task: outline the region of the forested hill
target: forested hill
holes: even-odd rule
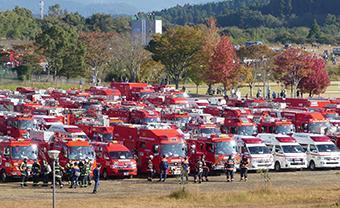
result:
[[[228,1],[217,2],[198,5],[190,5],[178,6],[157,12],[156,15],[161,16],[167,23],[184,25],[185,24],[196,24],[203,23],[208,18],[214,16],[217,20],[220,27],[235,26],[242,28],[257,27],[261,26],[273,28],[278,27],[282,27],[311,26],[315,18],[320,23],[324,23],[328,14],[331,14],[337,16],[337,22],[340,18],[340,0],[226,0]]]

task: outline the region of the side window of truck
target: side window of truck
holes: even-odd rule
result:
[[[209,152],[214,152],[213,145],[214,144],[208,143],[206,146],[206,150]]]
[[[304,152],[307,152],[308,150],[308,145],[304,144],[301,144],[301,148],[302,147]]]
[[[236,132],[236,127],[231,127],[230,132],[231,134],[235,134]]]
[[[281,147],[279,146],[275,146],[275,152],[277,153],[281,151]]]

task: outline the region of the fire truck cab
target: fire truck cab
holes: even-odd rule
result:
[[[236,155],[236,144],[234,140],[229,136],[224,134],[219,136],[213,135],[207,137],[197,136],[190,139],[186,140],[188,145],[188,150],[190,167],[194,170],[196,163],[201,157],[203,155],[205,155],[207,164],[212,171],[224,171],[224,164],[227,159],[231,155],[235,157]]]
[[[77,126],[69,125],[51,125],[49,129],[47,131],[53,132],[55,133],[57,137],[72,138],[77,138],[88,139],[87,135]]]
[[[263,143],[262,139],[253,136],[249,136],[235,135],[234,138],[237,144],[237,151],[240,155],[244,155],[249,158],[250,163],[250,167],[249,170],[254,170],[267,169],[269,170],[274,168],[274,159],[270,149]]]
[[[307,155],[308,166],[311,170],[315,170],[317,168],[335,168],[340,167],[340,154],[338,149],[335,144],[331,141],[329,137],[322,135],[318,134],[302,133],[293,133],[293,137],[304,149]]]
[[[21,172],[19,169],[20,164],[22,163],[25,158],[27,158],[28,166],[30,169],[35,159],[36,160],[39,157],[38,146],[30,140],[19,139],[15,139],[11,137],[0,137],[0,178],[2,182],[6,182],[8,178],[19,177],[21,176]]]
[[[249,136],[258,134],[257,133],[257,128],[254,122],[248,118],[246,117],[240,117],[238,118],[225,118],[224,124],[222,127],[222,132],[231,134],[240,135],[247,135]]]
[[[101,176],[105,179],[112,176],[127,177],[132,177],[137,175],[137,165],[133,155],[129,149],[123,145],[118,143],[116,142],[104,143],[92,143],[93,146],[96,153],[96,160],[97,164],[101,164]]]
[[[154,164],[154,168],[158,174],[160,170],[159,166],[163,156],[167,158],[169,165],[169,175],[179,175],[181,171],[181,161],[187,154],[186,144],[182,134],[178,131],[166,125],[157,124],[153,125],[126,125],[118,125],[114,127],[114,136],[117,141],[121,142],[129,149],[137,155],[138,159],[137,165],[138,169],[141,173],[147,173],[147,162],[150,155],[154,156],[153,162]]]
[[[274,158],[274,167],[275,171],[279,171],[282,169],[298,169],[307,168],[307,158],[306,154],[300,144],[296,142],[296,140],[290,136],[278,134],[270,134],[262,133],[257,135],[257,137],[261,138],[266,145],[268,146],[272,153]]]
[[[141,109],[135,109],[130,112],[130,123],[139,124],[156,123],[160,122],[161,121],[161,117],[159,112],[155,110]]]
[[[261,133],[270,133],[281,134],[285,134],[289,135],[295,132],[295,127],[292,123],[291,121],[286,120],[282,119],[278,119],[270,117],[267,117],[262,119],[258,125],[258,132]]]
[[[8,113],[0,114],[0,134],[10,136],[16,138],[29,138],[29,130],[34,128],[34,125],[33,120],[31,116],[25,115],[19,113],[7,112]]]

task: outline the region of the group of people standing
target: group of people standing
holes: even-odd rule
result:
[[[202,155],[197,161],[194,169],[192,173],[194,179],[194,183],[209,182],[208,177],[210,169],[206,160],[206,156]],[[235,164],[236,164],[235,160],[233,156],[229,156],[229,158],[225,161],[224,165],[224,169],[226,176],[227,182],[231,182],[234,181],[234,175],[236,168]],[[181,184],[189,181],[190,167],[189,161],[186,156],[181,163],[181,167],[180,182]],[[246,156],[242,156],[242,157],[239,163],[240,171],[241,176],[240,181],[247,181],[248,177],[248,172],[249,160]],[[163,155],[162,159],[159,165],[160,169],[160,175],[159,182],[165,182],[169,169],[169,165],[165,155]],[[153,160],[153,156],[150,154],[147,164],[148,177],[147,180],[151,182],[153,181],[154,173],[155,173]]]
[[[55,181],[59,188],[63,188],[64,186],[63,179],[66,178],[70,188],[85,187],[91,185],[91,165],[90,160],[86,159],[78,162],[68,162],[63,168],[60,164],[59,161],[55,161]],[[34,187],[39,186],[39,182],[42,180],[43,184],[41,185],[44,187],[48,186],[48,184],[52,177],[51,175],[53,170],[50,165],[45,159],[40,166],[39,160],[35,160],[30,169],[29,165],[27,163],[27,159],[25,158],[19,167],[21,174],[21,187],[27,186],[27,181],[29,177],[32,177],[33,185]],[[93,192],[96,193],[99,185],[100,171],[100,165],[96,165],[98,166],[93,170],[93,178],[95,182],[95,186]]]

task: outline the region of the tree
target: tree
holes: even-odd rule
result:
[[[315,19],[314,20],[313,24],[312,26],[307,37],[308,39],[312,41],[316,41],[316,40],[320,39],[321,35],[321,31],[320,27]]]
[[[116,33],[92,32],[84,32],[80,34],[80,41],[86,46],[86,50],[85,61],[88,67],[89,71],[93,71],[92,76],[93,74],[92,81],[96,85],[98,76],[101,76],[106,69],[107,69],[111,59],[112,55],[112,51],[114,50],[113,39],[118,36]]]
[[[113,42],[114,48],[112,55],[112,59],[110,65],[117,73],[120,73],[121,77],[123,76],[127,78],[132,82],[139,81],[139,77],[142,65],[143,65],[151,59],[151,55],[149,51],[145,50],[143,46],[141,45],[139,40],[135,39],[128,35],[121,35],[115,38]]]
[[[48,65],[48,75],[52,73],[54,81],[57,76],[62,76],[66,75],[67,78],[74,77],[82,73],[84,68],[82,66],[85,54],[85,50],[83,45],[78,38],[78,34],[74,28],[68,25],[59,19],[52,17],[46,17],[42,23],[42,33],[37,36],[36,41],[38,45],[43,52],[47,59]]]
[[[237,56],[236,52],[229,38],[224,36],[221,39],[214,50],[211,63],[210,64],[210,68],[209,79],[213,81],[215,83],[222,83],[225,91],[233,84],[233,81],[236,75],[236,71],[239,67],[239,60]]]
[[[330,83],[328,73],[325,67],[325,62],[322,58],[315,57],[311,60],[312,64],[312,72],[306,77],[302,79],[298,86],[300,90],[304,93],[309,93],[309,96],[317,95],[322,93],[326,90]]]
[[[198,27],[182,26],[171,27],[165,34],[161,35],[156,35],[153,40],[152,39],[147,48],[151,53],[152,51],[152,56],[155,61],[160,61],[165,67],[168,77],[172,79],[175,84],[177,90],[179,86],[179,82],[187,75],[188,70],[192,65],[194,60],[193,58],[197,52],[201,49],[203,41],[203,34],[202,30]]]
[[[269,77],[263,75],[268,75],[272,67],[273,63],[274,52],[268,46],[264,45],[255,45],[247,47],[243,46],[236,52],[244,65],[246,65],[248,70],[243,71],[247,73],[252,73],[246,76],[245,83],[247,83],[249,87],[249,93],[250,97],[253,97],[253,90],[259,74],[262,79],[263,83],[263,92],[265,95],[265,85]]]
[[[209,76],[210,70],[209,65],[211,61],[214,50],[216,46],[220,40],[220,36],[218,32],[218,29],[216,24],[216,20],[213,18],[209,18],[207,22],[207,26],[202,26],[203,33],[204,35],[203,40],[203,44],[200,50],[194,55],[193,60],[194,60],[189,70],[188,75],[192,82],[194,82],[196,86],[196,93],[198,93],[198,86],[204,82],[208,85],[208,93],[210,93],[213,82],[207,78],[209,78]]]
[[[97,14],[94,14],[88,18],[86,19],[86,23],[88,30],[96,32],[110,32],[114,31],[115,27],[112,16],[107,14],[95,13]]]
[[[289,48],[276,56],[274,62],[276,66],[272,69],[280,76],[278,78],[286,85],[291,85],[291,96],[294,97],[296,93],[296,90],[299,84],[302,79],[308,77],[312,72],[312,64],[313,56],[310,54],[299,49],[293,48]]]

